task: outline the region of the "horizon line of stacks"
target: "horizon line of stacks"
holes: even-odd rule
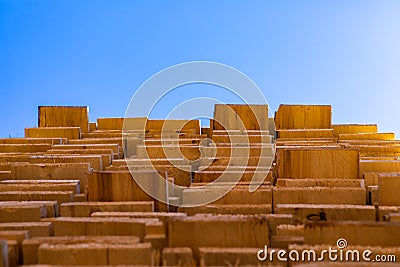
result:
[[[145,118],[98,118],[96,122],[89,122],[88,106],[38,106],[38,128],[25,128],[25,138],[0,138],[0,266],[9,266],[42,264],[48,266],[107,266],[118,265],[135,266],[260,266],[256,253],[266,245],[270,248],[303,251],[312,248],[319,251],[335,245],[339,238],[347,239],[350,249],[371,250],[375,253],[400,257],[400,150],[400,141],[395,139],[395,133],[379,133],[377,124],[332,124],[332,109],[330,105],[280,105],[273,118],[268,118],[268,105],[215,105],[214,114],[209,127],[200,127],[200,120],[153,120]],[[132,177],[132,170],[151,183],[159,175],[171,183],[167,186],[150,184],[156,188],[163,201],[150,197]],[[231,184],[238,174],[241,178],[229,193],[209,204],[193,207],[183,207],[182,203],[198,203],[205,197],[212,197]],[[249,192],[250,181],[257,168],[264,181],[256,191]],[[316,266],[311,263],[278,262],[275,257],[274,266]],[[266,158],[268,163],[258,167],[260,160]],[[215,182],[225,172],[226,180]],[[355,266],[350,263],[341,262],[341,266]],[[212,182],[208,189],[201,186]]]

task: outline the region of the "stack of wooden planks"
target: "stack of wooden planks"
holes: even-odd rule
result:
[[[350,248],[363,250],[370,249],[375,253],[400,255],[399,227],[400,215],[400,141],[396,140],[394,133],[379,132],[376,124],[332,124],[332,108],[328,105],[280,105],[273,118],[269,117],[268,105],[216,105],[209,127],[202,127],[199,120],[154,120],[146,118],[98,118],[96,122],[89,122],[88,107],[39,106],[38,128],[25,128],[25,138],[0,138],[0,266],[226,266],[313,266],[317,266],[311,262],[287,262],[276,260],[260,262],[256,255],[267,246],[270,250],[303,251],[313,248],[317,252],[335,245],[339,238],[347,239]],[[340,266],[356,266],[349,262],[340,262]]]

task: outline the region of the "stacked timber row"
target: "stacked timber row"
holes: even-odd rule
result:
[[[303,251],[313,249],[318,252],[335,246],[338,239],[346,239],[349,246],[345,249],[372,250],[375,254],[394,255],[400,260],[400,143],[392,133],[379,133],[376,125],[336,125],[331,122],[332,112],[330,106],[312,105],[281,105],[273,118],[268,118],[268,107],[264,105],[216,105],[210,127],[201,127],[199,120],[152,120],[145,118],[98,118],[96,123],[89,122],[87,107],[39,107],[38,128],[25,128],[25,138],[0,138],[0,266],[191,266],[320,266],[310,262],[285,262],[277,260],[261,262],[257,257],[259,250],[264,248]],[[339,266],[357,266],[352,263],[341,262]],[[228,187],[229,193],[217,198]],[[146,187],[153,190],[149,196]]]

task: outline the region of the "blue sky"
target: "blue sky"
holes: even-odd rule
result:
[[[400,88],[400,1],[228,1],[62,1],[0,0],[0,87],[2,98],[0,109],[0,137],[23,136],[23,128],[37,125],[37,105],[90,105],[90,118],[92,122],[98,117],[123,116],[130,99],[138,87],[153,74],[171,65],[194,60],[215,61],[229,65],[248,75],[262,90],[272,109],[276,109],[280,103],[331,104],[333,108],[333,123],[378,123],[380,131],[394,131],[400,135],[399,104]],[[189,85],[183,96],[192,97],[214,91],[207,87]],[[166,106],[159,106],[159,118],[168,108],[168,100]],[[228,102],[234,99],[219,93]]]

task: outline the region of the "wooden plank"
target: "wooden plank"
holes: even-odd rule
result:
[[[10,175],[7,174],[9,173],[6,173],[11,171],[11,166],[16,163],[10,162],[12,163],[2,162],[0,160],[0,169],[3,173],[1,174],[4,175],[9,179]],[[5,154],[0,154],[0,155],[4,155]]]
[[[78,139],[70,140],[69,139],[68,144],[78,144],[82,145],[91,144],[117,144],[120,146],[124,145],[123,144],[123,142],[122,138],[88,138],[84,139]]]
[[[152,235],[164,235],[163,239],[164,238],[165,240],[166,228],[163,221],[167,220],[169,219],[162,220],[157,219],[159,218],[151,217],[150,216],[146,218],[140,218],[143,219],[149,219],[150,221],[146,223],[146,235],[144,241],[145,242],[147,242],[146,239],[147,236]],[[136,219],[140,217],[126,217],[128,218],[132,218]],[[122,217],[116,217],[119,218],[124,218]],[[154,238],[149,238],[152,239]]]
[[[220,172],[223,171],[232,171],[237,172],[235,171],[251,172],[255,172],[256,170],[262,172],[267,172],[267,173],[272,170],[271,169],[270,167],[262,166],[227,166],[211,165],[206,168],[198,168],[202,171]]]
[[[180,158],[184,157],[190,160],[195,160],[199,158],[201,154],[200,155],[200,150],[199,146],[191,145],[171,145],[163,146],[151,145],[145,146],[139,145],[137,148],[138,158],[145,159],[150,158],[148,159],[167,158]]]
[[[377,172],[381,173],[381,172],[385,173],[392,172],[400,172],[400,160],[360,160],[359,165],[359,177],[362,178],[363,174],[364,173],[373,172]]]
[[[237,171],[223,170],[219,171],[209,170],[199,171],[194,172],[193,182],[197,183],[201,183],[222,182],[233,182],[237,181],[244,182],[251,182],[255,174],[254,170],[250,171],[242,170],[244,171]],[[266,170],[257,170],[257,177],[267,181],[272,181],[272,172],[268,169]]]
[[[79,127],[83,133],[87,133],[89,130],[89,125],[88,106],[38,106],[38,123],[39,127]]]
[[[126,162],[130,166],[149,166],[169,165],[169,167],[172,163],[173,165],[180,166],[187,165],[188,163],[189,162],[184,159],[180,158],[176,159],[171,159],[159,158],[151,159],[129,158],[131,159],[119,160],[114,160],[113,163],[117,166],[126,166]]]
[[[155,260],[155,252],[149,243],[137,244],[131,244],[127,245],[123,244],[98,244],[89,243],[85,244],[44,244],[39,247],[38,252],[38,260],[39,264],[60,265],[71,265],[75,266],[82,265],[101,265],[105,266],[122,265],[130,264],[138,266],[154,266]]]
[[[76,139],[80,139],[81,133],[81,129],[78,127],[48,127],[44,128],[25,128],[25,137],[28,138],[57,138]]]
[[[196,264],[194,260],[192,250],[188,247],[177,247],[175,248],[171,247],[167,247],[163,249],[162,254],[162,262],[163,266],[195,266]]]
[[[40,204],[19,204],[16,201],[14,205],[10,205],[0,206],[0,223],[9,222],[30,222],[39,221],[43,218],[47,217],[47,210],[45,206]]]
[[[0,263],[2,267],[7,267],[9,266],[8,253],[8,245],[6,240],[0,239]]]
[[[82,193],[78,194],[74,194],[73,198],[73,202],[86,202],[87,200],[87,195],[85,193]]]
[[[56,163],[90,163],[90,167],[96,170],[104,170],[107,166],[111,165],[110,155],[107,155],[107,161],[103,162],[101,155],[72,155],[74,156],[66,155],[44,155],[42,156],[29,156],[27,160],[20,160],[16,159],[17,161],[33,163],[39,164]],[[75,177],[70,177],[73,178]]]
[[[355,146],[359,145],[378,146],[393,146],[400,145],[400,140],[338,140],[338,143],[343,144],[355,145]]]
[[[384,157],[361,157],[360,155],[360,160],[398,160],[398,157],[394,156],[390,157],[391,156],[387,157],[383,156]]]
[[[109,149],[83,149],[85,150],[77,149],[50,149],[43,154],[48,155],[53,155],[57,156],[64,155],[70,155],[68,156],[75,155],[81,155],[79,156],[90,155],[101,156],[102,160],[106,165],[107,167],[111,165],[111,163],[114,158],[114,153],[113,150]],[[115,155],[118,159],[119,157],[118,153]]]
[[[29,236],[28,231],[0,231],[0,239],[3,239],[9,241],[13,241],[17,243],[17,248],[18,256],[16,260],[16,264],[22,264],[23,262],[22,243],[25,240],[29,238]],[[1,261],[0,259],[0,263],[1,265]]]
[[[217,183],[213,184],[213,188],[215,185],[216,187],[220,186],[234,186],[234,189],[246,189],[246,187],[248,188],[250,184],[250,182],[220,182],[222,183]],[[272,187],[272,183],[270,182],[264,182],[263,184],[262,182],[260,189],[268,189]],[[209,183],[191,183],[190,188],[195,188],[207,185]]]
[[[186,170],[188,169],[188,166],[182,166],[182,167],[186,168],[182,170],[170,172],[170,169],[177,170],[179,169],[175,168],[180,166],[176,166],[172,169],[172,165],[129,165],[129,169],[128,166],[111,166],[106,169],[108,171],[151,171],[149,170],[157,171],[161,176],[165,178],[166,176],[166,172],[168,172],[169,179],[170,178],[174,178],[173,175],[185,176],[183,177],[178,177],[175,179],[179,182],[180,181],[185,181],[184,185],[185,184],[190,184],[190,181],[186,180],[188,179],[190,175]],[[174,183],[177,184],[179,183]]]
[[[223,134],[225,135],[219,134],[215,134],[212,136],[212,140],[218,145],[219,144],[237,144],[258,143],[271,143],[272,141],[272,136],[270,135],[246,135],[248,134],[235,135]]]
[[[367,204],[373,205],[375,206],[379,205],[379,201],[378,186],[368,186],[367,189]]]
[[[358,170],[358,151],[354,149],[336,148],[316,148],[312,147],[304,148],[299,147],[297,148],[278,148],[277,151],[276,162],[277,176],[280,178],[339,178],[356,179],[359,177]]]
[[[60,205],[60,213],[62,217],[89,217],[95,212],[131,212],[150,212],[154,211],[154,201],[125,201],[123,202],[98,202],[64,203]]]
[[[71,189],[67,191],[74,191],[75,193],[79,193],[80,191],[80,181],[78,180],[2,180],[4,181],[0,181],[0,185],[4,185],[17,186],[22,185],[22,186],[26,185],[39,186],[64,186],[64,185]]]
[[[0,181],[6,180],[10,179],[11,175],[11,171],[0,171]]]
[[[363,176],[364,182],[366,189],[369,186],[378,186],[378,178],[379,174],[386,175],[391,175],[396,173],[388,173],[370,172],[366,172],[362,174],[364,175]]]
[[[280,249],[286,249],[289,245],[290,244],[304,244],[304,237],[302,236],[284,236],[276,235],[271,237],[271,247],[274,247]]]
[[[335,143],[318,145],[318,146],[304,144],[298,144],[296,145],[293,143],[287,146],[283,145],[281,145],[277,146],[276,148],[277,150],[282,149],[323,149],[338,149],[347,148],[348,150],[348,146],[347,145],[339,144]],[[289,139],[292,140],[294,139]]]
[[[377,220],[380,221],[387,221],[387,218],[389,214],[394,213],[399,213],[400,211],[400,207],[398,206],[378,206],[377,209]]]
[[[118,130],[95,130],[95,131],[87,133],[83,133],[81,134],[81,138],[93,139],[102,138],[122,138],[123,134],[122,131]]]
[[[167,202],[168,197],[167,194],[165,180],[160,180],[155,171],[141,171],[133,172],[123,171],[119,172],[107,171],[102,172],[94,172],[88,176],[89,185],[88,188],[88,201],[154,201],[154,199],[147,193],[150,193],[155,196],[160,200]],[[155,203],[155,209],[158,210],[165,207],[157,200]],[[138,179],[140,182],[140,187],[137,183]],[[135,179],[132,178],[132,174],[135,175]]]
[[[258,105],[236,104],[216,104],[214,110],[214,118],[213,123],[209,126],[214,130],[268,130],[268,105]]]
[[[123,218],[155,218],[161,221],[162,222],[166,222],[170,218],[186,216],[186,214],[185,213],[175,212],[161,212],[145,211],[147,212],[139,211],[111,211],[107,212],[93,212],[90,217],[99,217],[108,218],[112,217]]]
[[[286,129],[327,129],[331,128],[331,120],[332,114],[330,105],[280,105],[276,113],[275,118],[276,130]]]
[[[277,131],[278,135],[278,141],[280,139],[279,138],[292,139],[313,138],[333,138],[333,129],[282,129]]]
[[[366,204],[366,192],[365,188],[340,188],[318,187],[299,187],[293,188],[275,187],[273,190],[273,199],[274,205],[283,204],[341,204],[364,205]]]
[[[396,173],[392,174],[378,174],[378,199],[379,205],[386,206],[400,206],[400,196],[399,192],[400,184],[400,173]]]
[[[348,205],[332,204],[328,205],[324,204],[278,204],[275,208],[275,214],[292,214],[293,218],[293,223],[297,224],[301,224],[305,221],[375,221],[376,217],[375,209],[373,206],[357,205]]]
[[[58,180],[63,180],[78,179],[83,189],[87,186],[87,174],[90,173],[90,163],[61,163],[55,164],[51,163],[43,164],[16,163],[11,166],[11,179],[22,180],[47,180],[51,179]]]
[[[142,265],[153,266],[155,265],[156,257],[155,251],[152,247],[152,244],[148,243],[141,243],[143,244],[127,245],[120,245],[120,244],[113,246],[109,246],[108,253],[108,265],[125,265],[129,264],[134,265]]]
[[[153,169],[154,168],[160,172],[167,172],[169,178],[173,178],[173,181],[175,185],[186,186],[190,186],[191,182],[191,177],[192,177],[189,166],[180,166],[176,165],[172,166],[160,165],[153,165]],[[139,167],[138,170],[139,170],[144,167]],[[132,170],[131,166],[130,169]]]
[[[232,146],[228,143],[227,146],[209,147],[200,147],[200,150],[202,157],[207,157],[214,158],[212,157],[223,158],[230,158],[237,157],[241,156],[245,158],[247,155],[251,158],[270,157],[274,155],[274,144],[268,144],[264,143],[259,146],[254,144],[254,146],[247,144],[242,145],[244,146]]]
[[[151,138],[153,139],[142,139],[142,144],[144,144],[146,146],[159,146],[164,145],[162,146],[177,145],[199,145],[201,139],[183,138],[173,138],[155,139]],[[142,138],[137,138],[140,139]]]
[[[117,144],[98,144],[89,143],[85,144],[78,144],[58,145],[53,145],[53,149],[55,150],[59,150],[63,149],[68,150],[83,150],[106,149],[110,149],[114,152],[113,153],[122,158],[123,154],[122,147],[116,143]]]
[[[206,138],[211,138],[211,134],[210,127],[201,127],[201,134],[204,134],[208,137]]]
[[[50,145],[59,144],[65,144],[67,143],[67,139],[65,138],[1,138],[0,140],[0,144],[52,144]]]
[[[386,217],[387,221],[392,222],[400,222],[400,213],[389,213]]]
[[[400,155],[400,145],[350,145],[349,147],[351,148],[358,149],[360,154],[360,157],[399,157]]]
[[[198,120],[160,120],[148,119],[146,125],[146,133],[147,131],[156,132],[161,132],[162,129],[165,132],[174,132],[179,131],[185,133],[185,132],[197,134],[200,134],[200,121]]]
[[[59,215],[58,209],[58,205],[57,201],[36,201],[30,200],[28,201],[1,201],[0,204],[1,207],[11,207],[16,206],[20,207],[24,206],[29,207],[32,205],[36,205],[40,206],[45,207],[46,211],[47,217],[55,217]]]
[[[287,143],[290,147],[290,145],[293,146],[293,145],[300,146],[304,145],[305,146],[318,145],[316,144],[320,143],[320,145],[340,145],[342,144],[337,144],[337,140],[334,138],[303,138],[299,140],[294,139],[290,138],[279,138],[281,139],[277,140],[277,144],[281,145],[285,145]]]
[[[269,227],[271,236],[272,235],[276,235],[276,229],[278,225],[285,224],[292,224],[293,219],[291,214],[268,214],[267,217]]]
[[[54,234],[53,230],[53,226],[51,222],[46,222],[43,221],[39,222],[18,222],[0,223],[0,231],[11,230],[25,230],[29,231],[29,235],[30,237],[43,236],[49,236]]]
[[[52,236],[50,237],[34,237],[30,239],[25,239],[22,244],[23,248],[23,261],[24,265],[37,264],[38,262],[38,252],[40,245],[45,244],[55,245],[60,244],[105,244],[109,245],[124,244],[136,244],[141,240],[135,236]]]
[[[99,244],[88,244],[58,245],[54,245],[44,244],[39,247],[38,254],[38,263],[43,265],[52,264],[58,264],[67,265],[72,264],[77,266],[81,263],[87,265],[107,265],[107,249],[103,245]]]
[[[233,129],[224,129],[220,130],[213,130],[213,136],[216,135],[227,135],[231,136],[231,137],[236,135],[241,136],[239,135],[252,136],[266,136],[271,134],[270,130],[251,130],[243,129],[245,130]],[[274,135],[274,132],[271,133]]]
[[[395,134],[393,133],[359,133],[355,134],[339,134],[338,137],[339,140],[394,140],[395,138]]]
[[[112,161],[114,157],[112,150],[94,151],[87,150],[81,151],[72,151],[69,154],[67,150],[62,150],[58,152],[53,150],[52,152],[46,151],[42,156],[48,156],[54,159],[55,158],[54,162],[66,163],[73,162],[85,162],[90,161],[91,167],[95,170],[104,170],[111,165]],[[30,160],[30,162],[39,163],[45,163],[48,161],[40,161],[42,160],[34,161]]]
[[[5,191],[0,193],[0,201],[57,201],[58,203],[71,202],[73,201],[73,192],[71,191],[16,191]]]
[[[287,237],[292,236],[300,236],[300,237],[304,236],[304,225],[300,224],[299,225],[285,224],[280,224],[282,225],[277,225],[276,230],[276,236],[285,236]]]
[[[124,137],[123,139],[123,143],[124,157],[126,158],[137,157],[138,153],[138,146],[143,145],[145,140],[143,138],[137,137]],[[162,142],[158,143],[161,144],[161,143]]]
[[[129,118],[117,117],[115,118],[98,118],[97,121],[97,129],[100,130],[110,130],[139,131],[145,131],[145,129],[147,118],[144,117],[140,118]]]
[[[195,129],[188,129],[183,132],[180,130],[165,130],[165,128],[163,133],[162,134],[160,130],[147,130],[147,131],[143,137],[146,139],[150,139],[155,138],[155,139],[166,138],[186,138],[186,139],[190,138],[201,139],[206,138],[208,137],[204,134],[197,134]],[[125,134],[129,137],[142,137],[142,135],[132,134]]]
[[[336,242],[339,238],[343,238],[347,240],[348,244],[356,245],[388,247],[389,246],[400,247],[400,223],[376,222],[343,222],[335,221],[333,222],[319,222],[307,223],[305,227],[305,243],[310,245],[321,244],[336,244]]]
[[[114,161],[113,159],[112,165],[115,166],[126,166],[127,161],[130,161],[127,159],[115,159]]]
[[[222,247],[262,247],[269,244],[269,231],[267,219],[265,215],[206,215],[200,214],[195,216],[185,217],[176,217],[168,221],[168,243],[170,247],[189,247],[192,249],[195,259],[199,260],[199,247],[209,246]],[[204,233],[208,233],[206,236]]]
[[[12,183],[6,183],[0,182],[0,192],[9,191],[72,191],[74,194],[79,193],[80,188],[78,187],[76,183],[54,183],[56,184],[48,183],[19,183],[21,182],[10,184]]]
[[[217,247],[211,246],[209,247],[200,247],[199,249],[201,266],[233,266],[238,265],[239,262],[241,266],[261,266],[261,262],[257,258],[256,256],[260,248],[256,247],[243,247],[239,248]],[[269,261],[267,266],[286,266],[286,264],[281,262],[275,257],[273,261]],[[271,250],[275,248],[269,248]]]
[[[67,150],[87,150],[102,149],[102,150],[106,149],[110,149],[115,153],[119,153],[119,148],[118,144],[95,144],[90,143],[86,144],[77,144],[57,145],[53,145],[53,149],[58,150],[64,149]]]
[[[272,188],[269,186],[262,186],[254,192],[249,192],[248,186],[241,187],[235,188],[211,204],[232,204],[243,204],[243,200],[246,199],[246,204],[272,204]],[[183,190],[183,199],[185,203],[196,203],[200,202],[207,196],[213,196],[217,195],[222,191],[226,190],[226,186],[216,186],[211,188],[189,188]]]
[[[8,256],[9,266],[12,267],[16,267],[18,263],[19,259],[19,254],[18,245],[17,241],[13,240],[7,240],[8,250]]]
[[[364,188],[364,184],[362,179],[285,179],[279,178],[276,182],[276,186],[279,187],[354,187]]]
[[[80,217],[60,217],[56,218],[50,218],[42,219],[42,222],[52,222],[55,236],[80,236],[115,235],[128,236],[126,235],[137,236],[142,242],[144,238],[147,223],[158,221],[157,219],[147,218],[148,219],[132,218],[122,218]]]
[[[349,134],[368,133],[376,133],[378,132],[378,128],[377,124],[332,124],[332,129],[334,129],[334,136],[337,137],[341,134]]]
[[[194,207],[178,207],[178,212],[183,212],[190,216],[197,214],[202,214],[206,213],[211,214],[218,214],[245,215],[268,214],[272,213],[272,204],[211,204],[209,205],[200,206]]]
[[[123,126],[124,118],[120,117],[118,118],[97,118],[97,129],[100,130],[122,130]]]
[[[89,132],[91,132],[97,130],[97,123],[95,122],[89,122]]]

